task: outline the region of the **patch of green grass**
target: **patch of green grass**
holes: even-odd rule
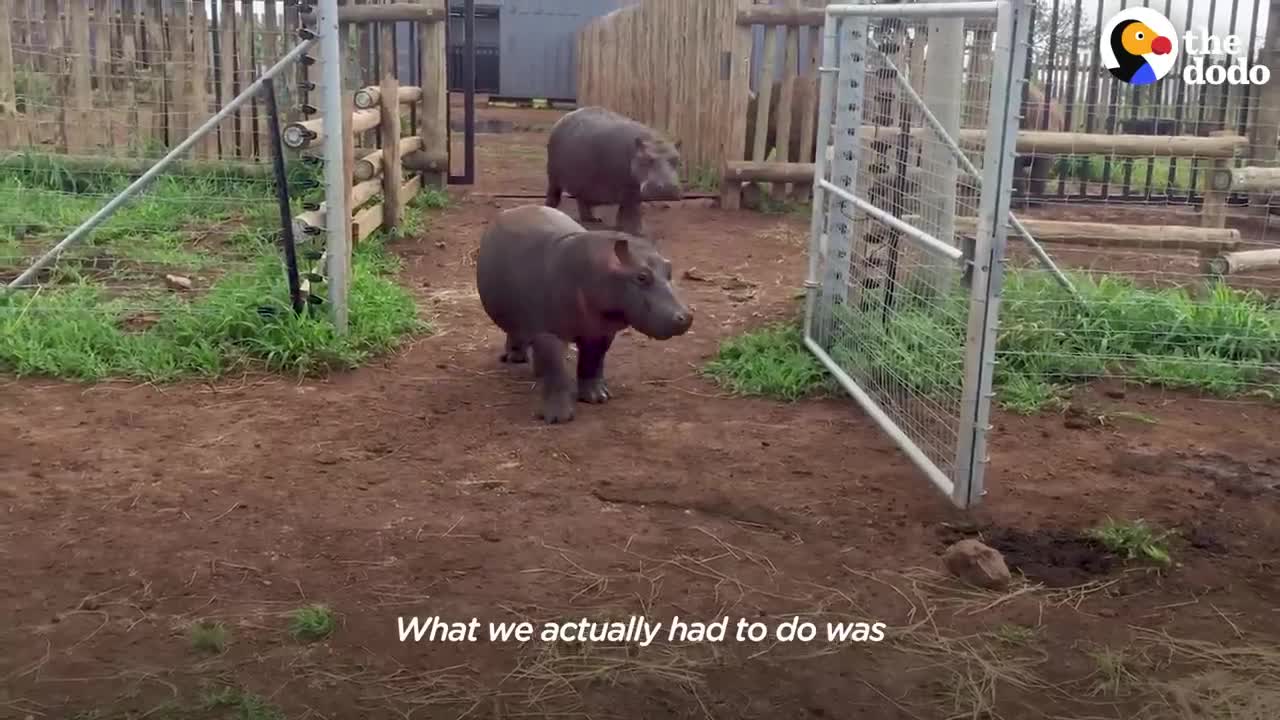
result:
[[[1168,158],[1123,158],[1097,154],[1093,155],[1059,156],[1051,173],[1052,178],[1063,178],[1068,181],[1105,182],[1115,186],[1123,187],[1128,174],[1128,186],[1136,192],[1148,187],[1148,172],[1150,172],[1150,185],[1156,193],[1168,187],[1176,191],[1186,191],[1192,189],[1192,160],[1185,158],[1175,160]],[[1206,168],[1202,162],[1197,178],[1203,177]]]
[[[1072,385],[1099,377],[1120,376],[1139,383],[1194,389],[1224,396],[1246,394],[1280,398],[1280,310],[1254,292],[1240,292],[1218,283],[1203,297],[1194,297],[1184,289],[1151,289],[1122,278],[1079,274],[1072,278],[1083,302],[1076,303],[1053,279],[1039,272],[1009,271],[1003,293],[995,378],[998,400],[1005,409],[1028,414],[1063,404],[1063,397]],[[913,394],[942,402],[959,395],[964,372],[967,297],[960,293],[930,298],[904,288],[887,327],[878,309],[861,312],[851,305],[840,308],[832,322],[839,331],[827,352],[855,377],[876,378],[886,387],[899,386]],[[707,370],[735,392],[796,398],[824,382],[825,373],[797,374],[798,356],[806,354],[799,333],[775,328],[726,342]]]
[[[418,318],[413,296],[390,277],[400,266],[382,247],[384,233],[376,233],[357,248],[353,256],[348,335],[338,336],[320,306],[297,315],[289,306],[287,284],[277,243],[279,212],[268,182],[248,182],[232,175],[163,177],[96,231],[88,243],[59,264],[43,287],[0,296],[0,371],[22,376],[39,375],[91,381],[114,377],[165,382],[188,377],[212,378],[231,372],[259,369],[302,376],[356,367],[370,356],[394,349],[408,336],[431,329]],[[49,158],[17,155],[0,161],[0,262],[20,256],[22,243],[42,247],[100,208],[102,195],[125,187],[130,177],[104,171],[84,180]],[[200,293],[187,296],[156,288],[155,278],[172,268],[176,274],[225,265],[228,271]],[[302,186],[317,171],[298,162],[289,181],[300,185],[294,196],[299,204],[316,193]],[[427,211],[448,202],[444,194],[430,189],[414,199],[414,206]],[[86,257],[104,256],[110,268],[106,281]],[[212,232],[219,232],[218,248],[192,247]],[[148,281],[121,292],[118,286],[138,277]]]
[[[192,648],[199,652],[220,653],[225,651],[227,645],[229,632],[222,622],[202,621],[192,625],[189,632]]]
[[[205,692],[200,703],[202,711],[227,711],[234,720],[285,720],[286,716],[282,710],[256,695],[234,687],[225,687]]]
[[[127,330],[131,303],[106,297],[101,288],[86,282],[53,292],[17,293],[0,299],[0,369],[22,376],[42,375],[92,381],[118,376],[149,381],[170,381],[189,376],[212,378],[240,369],[258,368],[300,376],[356,367],[369,356],[394,349],[407,335],[429,329],[419,318],[410,293],[382,275],[389,264],[378,249],[364,247],[355,253],[350,300],[349,333],[340,337],[322,312],[294,313],[288,304],[287,285],[277,258],[261,258],[253,271],[224,278],[203,297],[188,303],[164,295],[153,299],[158,322],[141,333]]]
[[[1172,561],[1165,540],[1172,532],[1158,532],[1141,520],[1129,522],[1119,522],[1109,519],[1103,526],[1089,530],[1087,535],[1096,540],[1109,550],[1129,560],[1139,559],[1155,562],[1162,565],[1169,565]]]
[[[794,322],[770,326],[726,341],[722,344],[718,356],[705,366],[704,372],[734,392],[749,395],[765,395],[788,401],[796,400],[811,394],[818,388],[830,387],[826,371],[803,344],[800,329]]]
[[[289,627],[290,633],[295,639],[306,642],[318,640],[325,638],[332,634],[336,627],[336,619],[333,611],[323,605],[310,605],[298,609],[291,614]]]

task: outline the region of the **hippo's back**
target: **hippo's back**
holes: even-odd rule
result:
[[[642,124],[602,107],[588,106],[573,111],[563,116],[552,126],[548,141],[547,169],[550,180],[575,196],[592,198],[603,204],[619,201],[624,189],[635,183],[630,173],[636,138],[652,136],[652,131]]]
[[[548,295],[547,288],[559,281],[555,276],[557,241],[567,236],[585,232],[585,228],[563,212],[543,205],[526,205],[502,211],[483,234],[476,259],[477,290],[483,307],[492,320],[507,332],[538,332],[545,316],[543,305]]]

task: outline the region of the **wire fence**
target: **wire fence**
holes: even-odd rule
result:
[[[998,26],[995,18],[940,18],[929,22],[891,16],[829,20],[828,30],[836,30],[834,59],[824,47],[824,67],[839,62],[839,74],[824,79],[823,113],[833,113],[831,128],[819,128],[820,139],[831,136],[829,185],[824,185],[828,202],[815,209],[816,287],[808,334],[829,367],[848,378],[847,387],[911,455],[932,480],[959,505],[969,505],[981,484],[973,456],[983,362],[980,349],[985,319],[971,329],[971,316],[982,308],[970,298],[986,291],[986,272],[974,273],[965,258],[991,250],[990,241],[959,249],[949,242],[962,219],[993,212],[1009,179],[998,174],[1003,127],[1017,117],[1010,114],[1009,78],[1009,28],[996,50],[992,72],[963,86],[957,57],[964,51],[964,26],[992,35]],[[921,67],[921,45],[929,39],[933,76],[914,77],[910,67]],[[983,130],[962,136],[962,122],[984,116]],[[1004,87],[992,79],[1006,77]]]
[[[965,454],[984,441],[982,383],[989,381],[998,405],[1018,413],[1065,407],[1075,386],[1093,380],[1189,389],[1222,399],[1280,398],[1280,242],[1267,206],[1280,183],[1275,161],[1251,152],[1256,137],[1268,136],[1273,159],[1278,128],[1266,93],[1255,93],[1240,110],[1256,120],[1245,136],[1232,127],[1200,135],[1108,134],[1029,130],[1019,81],[1009,88],[1013,124],[1022,115],[1009,187],[1000,187],[991,144],[1000,139],[1002,124],[991,108],[1007,94],[998,87],[1009,44],[989,21],[970,17],[960,27],[938,18],[895,25],[891,18],[873,19],[864,46],[842,29],[830,127],[818,127],[829,175],[831,205],[815,208],[816,259],[810,337],[854,394],[882,415],[880,422],[955,501],[966,473],[980,481],[981,453]],[[1060,178],[1052,174],[1081,160],[1104,168],[1161,174],[1159,185],[1195,189],[1194,196],[1143,204],[1107,195],[1107,180]],[[1007,246],[983,249],[992,217],[1007,225]],[[1042,186],[1078,181],[1090,197],[1056,196]],[[993,62],[985,71],[939,59],[975,55]],[[1000,211],[1000,195],[1020,186],[1022,196]],[[1181,79],[1169,74],[1162,92],[1176,94]],[[951,263],[947,249],[973,261]]]

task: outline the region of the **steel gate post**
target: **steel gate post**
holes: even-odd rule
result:
[[[999,301],[1003,284],[1010,200],[1027,46],[1026,40],[1030,17],[1026,0],[1002,0],[999,9],[992,94],[989,106],[988,128],[999,128],[999,139],[987,145],[984,155],[984,177],[974,249],[963,392],[963,410],[956,465],[956,480],[953,502],[964,509],[977,503],[985,492],[983,482],[988,459],[986,455],[998,328]]]

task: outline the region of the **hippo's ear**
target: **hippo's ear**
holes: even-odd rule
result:
[[[682,148],[682,139],[676,139],[673,145],[674,149],[678,152],[680,152]]]
[[[628,239],[624,237],[619,237],[615,239],[613,250],[614,250],[614,256],[621,267],[626,267],[633,264],[633,259],[631,253]]]
[[[652,155],[652,147],[649,141],[643,137],[637,137],[635,141],[635,149],[637,154]]]

